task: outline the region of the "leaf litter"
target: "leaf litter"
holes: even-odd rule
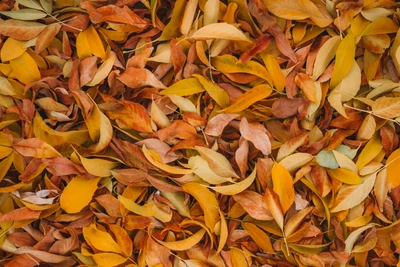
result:
[[[0,39],[0,264],[7,267],[18,266],[194,266],[240,267],[251,266],[399,266],[400,240],[400,150],[399,146],[400,98],[400,4],[395,1],[227,0],[147,0],[87,1],[11,0],[0,3]]]

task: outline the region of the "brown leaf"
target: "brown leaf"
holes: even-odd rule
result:
[[[161,89],[166,89],[165,85],[158,80],[154,75],[154,74],[147,69],[141,69],[132,67],[128,67],[118,78],[118,80],[119,80],[129,87],[134,88],[139,88],[145,86],[150,86]]]
[[[128,128],[136,130],[142,132],[152,132],[150,124],[150,119],[145,108],[139,104],[134,102],[128,101],[118,101],[114,102],[103,103],[99,107],[104,110],[107,115],[111,119],[116,120],[117,124],[122,128]]]
[[[260,220],[271,220],[272,216],[264,202],[263,197],[263,196],[255,192],[247,190],[233,196],[234,200],[242,206],[249,214],[251,216],[255,219]]]

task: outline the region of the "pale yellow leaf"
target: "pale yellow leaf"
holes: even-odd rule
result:
[[[188,0],[188,2],[186,5],[182,20],[180,28],[180,30],[183,35],[187,35],[191,29],[194,17],[195,17],[198,4],[198,0]]]
[[[388,97],[384,96],[379,98],[373,103],[372,107],[372,112],[373,114],[383,118],[390,119],[399,116],[400,112],[400,97]]]
[[[334,57],[335,55],[341,40],[339,36],[334,36],[330,38],[329,39],[329,40],[325,42],[319,50],[316,57],[314,64],[313,73],[314,78],[317,79],[324,72],[331,61]]]
[[[291,155],[286,157],[279,162],[280,166],[281,165],[287,170],[291,173],[293,172],[307,163],[314,159],[314,156],[308,153],[295,153]]]
[[[332,209],[331,207],[331,212],[337,212],[350,209],[356,206],[366,199],[373,188],[376,178],[376,173],[374,173],[364,178],[362,183],[358,185],[343,185],[340,189],[337,195],[334,203]]]
[[[282,18],[290,20],[301,20],[309,18],[318,26],[324,28],[332,23],[332,18],[325,16],[312,1],[308,0],[282,0],[278,1],[274,0],[264,0],[263,2],[269,11],[275,15]]]
[[[225,177],[238,177],[227,158],[221,154],[211,149],[204,147],[200,146],[196,146],[195,148],[200,154],[203,159],[206,160],[211,169],[212,170],[219,175]]]
[[[225,195],[235,195],[245,190],[252,185],[256,177],[256,168],[254,168],[253,172],[245,179],[235,184],[228,185],[215,187],[209,187],[215,191]]]
[[[195,32],[191,37],[192,38],[196,40],[222,39],[234,41],[239,41],[252,42],[245,34],[233,25],[226,23],[213,23],[205,26],[204,26]]]

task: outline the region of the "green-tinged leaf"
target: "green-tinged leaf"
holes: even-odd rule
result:
[[[48,15],[46,13],[38,10],[32,9],[19,9],[21,10],[5,11],[0,11],[1,14],[12,18],[14,19],[23,20],[35,20],[44,18]]]

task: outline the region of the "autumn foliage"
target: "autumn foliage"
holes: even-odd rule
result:
[[[0,265],[8,267],[53,266],[227,267],[274,266],[400,266],[400,151],[399,147],[400,97],[400,3],[390,0],[220,0],[127,0],[101,1],[4,0],[0,5]]]

